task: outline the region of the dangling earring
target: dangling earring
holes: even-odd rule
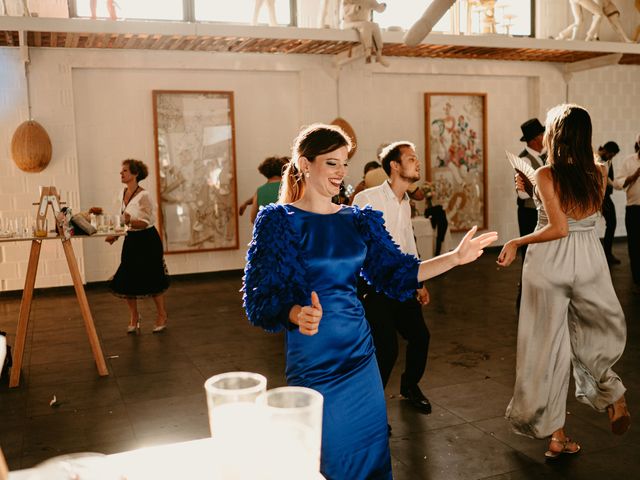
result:
[[[308,171],[305,172],[305,177],[308,178],[310,177],[310,172]]]

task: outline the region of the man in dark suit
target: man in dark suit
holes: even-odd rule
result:
[[[518,155],[530,164],[535,171],[546,163],[546,153],[543,144],[544,127],[536,117],[528,120],[521,125],[522,136],[519,141],[526,142],[525,149]],[[517,190],[518,221],[520,236],[524,236],[533,232],[537,224],[537,212],[534,201],[527,193]],[[521,281],[518,285],[518,293],[516,303],[516,308],[519,312],[522,285],[521,287]],[[526,245],[519,249],[524,263],[527,247]]]
[[[546,158],[546,153],[544,152],[543,141],[544,127],[536,117],[528,120],[521,125],[522,135],[520,141],[526,142],[525,148],[518,156],[523,158],[536,170],[545,164]],[[518,197],[517,201],[518,209],[518,221],[520,236],[524,236],[533,232],[537,223],[537,213],[533,199],[526,192],[517,191]],[[526,246],[520,248],[523,262],[526,254]]]
[[[618,145],[614,141],[609,141],[599,148],[597,153],[603,163],[607,164],[608,170],[608,177],[607,184],[602,206],[602,213],[606,223],[606,227],[603,242],[603,246],[607,260],[609,265],[622,263],[612,254],[612,248],[614,236],[617,224],[615,207],[611,198],[613,187],[614,174],[612,160],[620,150]]]

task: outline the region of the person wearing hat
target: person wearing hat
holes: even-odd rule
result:
[[[626,190],[627,202],[625,216],[625,223],[627,231],[628,250],[633,282],[634,282],[636,293],[640,293],[640,181],[638,181],[640,177],[640,134],[636,137],[635,147],[635,153],[625,158],[615,177],[613,184],[614,188]]]
[[[522,136],[519,141],[526,142],[525,149],[518,155],[523,158],[536,170],[545,164],[546,154],[544,151],[543,141],[544,127],[536,117],[528,120],[521,125]],[[523,236],[533,232],[537,223],[537,211],[533,199],[526,193],[521,191],[517,191],[518,197],[517,201],[518,209],[518,222],[520,235]],[[523,260],[526,254],[527,247],[525,246],[520,249]]]
[[[532,118],[523,123],[520,127],[522,132],[521,142],[526,142],[524,150],[518,155],[529,163],[534,170],[536,170],[545,164],[546,156],[544,145],[543,146],[544,127],[537,118]],[[524,236],[533,233],[537,224],[538,216],[534,201],[526,192],[516,189],[518,206],[517,213],[520,236]],[[516,303],[516,308],[519,312],[522,289],[522,282],[518,282],[518,293]],[[523,263],[526,255],[527,244],[519,248]]]
[[[612,160],[620,150],[618,144],[612,141],[608,141],[604,145],[599,147],[597,154],[602,162],[608,167],[608,176],[606,190],[603,198],[602,213],[606,223],[606,227],[603,242],[603,246],[607,260],[609,265],[620,264],[620,260],[615,257],[612,252],[612,248],[614,236],[617,224],[615,207],[611,198],[613,187],[614,174]]]

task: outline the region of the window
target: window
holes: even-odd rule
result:
[[[173,20],[184,20],[183,4],[183,0],[119,0],[115,1],[111,0],[75,0],[75,16],[80,17],[93,17],[94,15],[98,18],[112,18],[111,13],[115,13],[116,18],[125,19]],[[95,13],[91,12],[95,9]]]
[[[495,4],[495,9],[496,32],[500,34],[508,34],[516,36],[534,36],[534,32],[532,20],[533,16],[533,4],[534,0],[517,0],[519,1],[498,0]],[[471,22],[467,20],[467,25],[471,23],[471,32],[476,34],[482,30],[480,25],[482,12],[481,6],[476,5],[471,5]],[[464,1],[461,3],[478,3]]]
[[[231,23],[242,23],[247,24],[252,22],[254,11],[255,0],[194,0],[195,16],[196,21],[226,22]],[[292,25],[296,24],[292,20],[292,7],[295,3],[295,0],[275,0],[275,6],[276,18],[278,25]],[[268,24],[269,20],[267,2],[264,1],[258,19],[258,24]]]
[[[197,21],[249,24],[253,21],[255,0],[70,0],[71,16],[109,18],[115,13],[115,18],[132,19]],[[433,32],[456,34],[480,34],[483,29],[483,4],[490,4],[492,0],[458,0],[442,17],[434,27]],[[533,36],[534,28],[533,22],[534,0],[495,0],[494,16],[496,33],[520,36]],[[411,27],[433,0],[400,0],[387,3],[386,11],[380,13],[374,12],[374,19],[382,28],[399,27],[406,30]],[[296,25],[296,5],[299,0],[275,0],[276,20],[278,25]],[[268,24],[269,20],[267,2],[264,1],[258,19],[258,24]]]
[[[374,12],[374,21],[379,24],[381,28],[396,27],[400,27],[406,30],[410,28],[420,17],[431,2],[430,0],[402,0],[404,1],[387,2],[387,7],[384,12],[380,13]],[[451,27],[451,15],[452,9],[448,9],[450,10],[438,21],[433,30],[437,32],[444,32],[448,33],[454,31]]]
[[[496,33],[520,36],[533,36],[532,14],[534,0],[497,0],[495,4],[494,13]],[[482,25],[483,7],[480,0],[458,0],[443,16],[434,27],[433,32],[456,34],[478,34],[482,32]],[[386,10],[381,13],[374,13],[374,20],[382,27],[400,27],[406,30],[410,28],[419,18],[431,2],[430,0],[404,0],[395,2],[388,2]]]
[[[70,0],[71,17],[89,17],[121,19],[131,19],[197,21],[204,21],[249,24],[253,21],[255,0],[86,0]],[[296,5],[296,0],[275,0],[276,22],[280,25],[295,25]],[[258,24],[268,24],[269,20],[267,2],[263,3],[258,20]]]

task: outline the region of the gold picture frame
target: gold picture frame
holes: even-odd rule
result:
[[[233,92],[221,91],[153,90],[152,94],[156,156],[157,188],[159,203],[159,228],[166,254],[239,249],[237,203],[236,159]]]
[[[434,191],[433,203],[442,205],[446,212],[451,232],[465,231],[477,224],[479,230],[487,228],[488,223],[487,218],[487,95],[483,93],[424,93],[425,117],[425,158],[427,179],[433,183]]]

